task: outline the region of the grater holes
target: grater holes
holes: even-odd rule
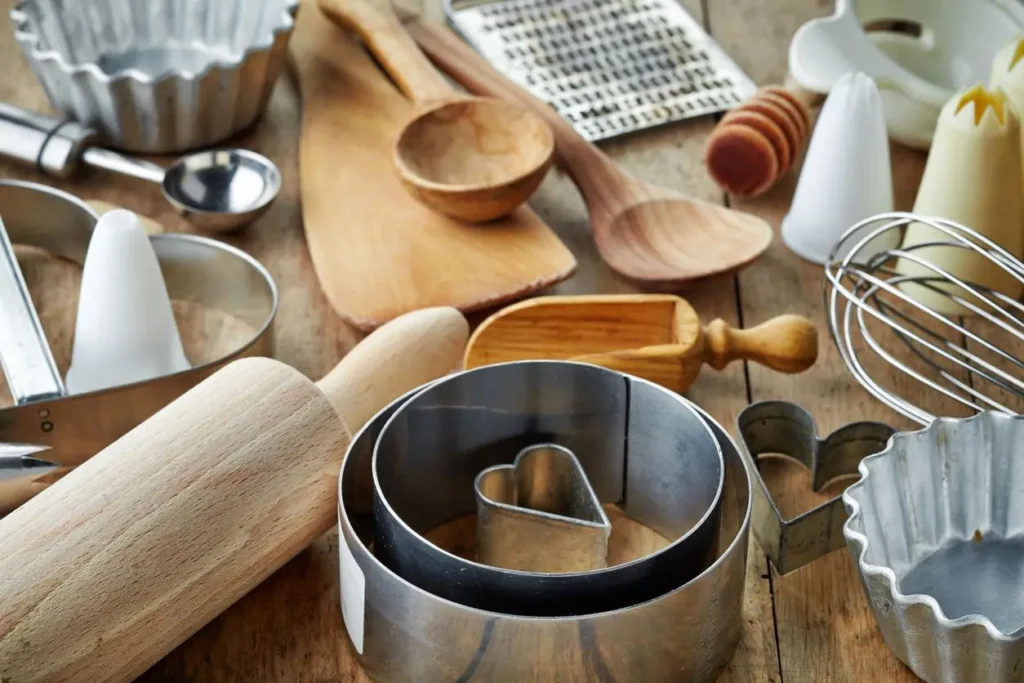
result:
[[[501,70],[551,105],[588,139],[600,139],[632,130],[733,107],[753,93],[754,86],[719,50],[699,25],[673,0],[483,0],[483,4],[450,13],[452,21]]]

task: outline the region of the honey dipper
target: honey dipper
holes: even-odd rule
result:
[[[740,197],[755,197],[765,192],[786,173],[801,154],[810,136],[811,126],[810,105],[817,96],[802,90],[793,83],[785,86],[767,86],[759,90],[752,99],[724,116],[708,139],[705,151],[705,164],[711,176],[723,190]]]

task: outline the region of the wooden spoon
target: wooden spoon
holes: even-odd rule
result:
[[[467,96],[454,90],[426,59],[404,29],[387,0],[319,0],[323,12],[335,22],[355,30],[405,94],[417,104],[413,117],[400,133],[395,146],[395,163],[405,190],[439,213],[470,222],[490,221],[510,213],[529,198],[542,181],[551,164],[554,150],[553,134],[542,119],[525,108],[492,99]]]
[[[690,284],[697,280],[738,270],[756,259],[771,243],[772,228],[760,218],[696,199],[668,189],[643,183],[626,175],[603,152],[585,140],[553,110],[504,77],[447,29],[418,18],[406,22],[407,30],[436,65],[473,92],[486,94],[528,106],[547,121],[554,133],[558,163],[564,167],[582,193],[588,206],[594,239],[602,258],[617,272],[648,287],[671,288]]]
[[[811,321],[797,315],[781,315],[748,330],[736,330],[719,318],[703,328],[695,310],[682,298],[669,295],[598,295],[540,297],[509,306],[483,322],[471,337],[463,359],[466,369],[496,363],[535,359],[569,360],[590,363],[634,375],[681,393],[688,389],[705,363],[719,370],[737,359],[751,360],[783,373],[799,373],[809,368],[818,359],[817,333]]]

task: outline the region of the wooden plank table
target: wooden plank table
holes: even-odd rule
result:
[[[330,532],[140,678],[147,682],[286,682],[368,681],[355,662],[340,619],[337,573],[337,533]],[[838,552],[784,577],[777,575],[751,538],[746,587],[743,639],[722,681],[851,682],[916,680],[884,646],[847,553]],[[720,373],[705,369],[688,395],[730,429],[738,412],[751,401],[775,398],[795,400],[812,410],[821,429],[830,430],[852,420],[878,419],[900,427],[908,426],[855,385],[825,333],[821,269],[794,256],[777,240],[762,258],[739,275],[710,282],[685,294],[705,320],[721,317],[731,324],[753,325],[780,313],[793,312],[809,316],[821,329],[821,360],[808,372],[792,377],[738,364]],[[281,197],[265,217],[228,241],[256,256],[271,270],[281,289],[281,306],[275,333],[276,356],[314,378],[323,375],[360,337],[333,314],[318,286],[304,242],[299,202],[296,156],[299,104],[294,82],[284,76],[261,123],[237,142],[271,157],[280,165],[285,181]],[[795,183],[794,173],[761,199],[740,202],[724,195],[707,177],[701,162],[704,143],[715,121],[704,118],[606,143],[605,149],[634,174],[711,201],[727,203],[760,215],[777,227],[791,200]],[[815,0],[690,0],[686,4],[758,84],[783,81],[789,40],[801,22],[829,12],[831,3]],[[553,289],[552,293],[632,292],[636,289],[602,264],[592,243],[583,204],[564,174],[553,173],[531,203],[576,255],[580,265],[576,277]],[[160,220],[170,230],[191,230],[165,204],[154,187],[97,173],[58,185],[83,197],[104,199]],[[1,100],[43,110],[47,103],[7,30],[0,36]],[[784,511],[794,515],[827,497],[809,491],[809,476],[800,467],[775,461],[762,468]],[[923,167],[924,155],[893,146],[897,208],[910,208]],[[0,162],[0,176],[51,182],[30,171]],[[427,12],[440,17],[440,0],[427,0]],[[6,11],[16,0],[1,0]]]

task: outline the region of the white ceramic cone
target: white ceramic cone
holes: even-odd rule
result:
[[[840,79],[830,93],[820,114],[809,145],[790,211],[782,221],[781,232],[784,243],[799,256],[819,264],[825,263],[834,245],[846,230],[862,219],[893,210],[893,191],[887,132],[881,98],[877,87],[870,77],[860,73],[848,73]],[[865,257],[898,244],[898,236],[890,231],[866,247]],[[852,248],[857,240],[846,242]]]
[[[190,365],[184,353],[164,280],[154,251],[147,235],[136,215],[126,210],[115,210],[101,217],[92,236],[84,264],[71,363],[66,378],[68,393],[77,394],[149,379],[187,369]]]

